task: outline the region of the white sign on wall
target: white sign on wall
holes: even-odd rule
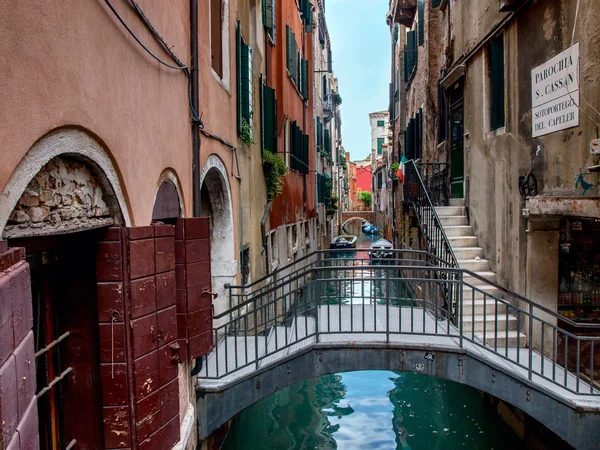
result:
[[[533,69],[531,73],[532,97],[532,132],[534,138],[579,125],[579,75],[578,70],[579,42],[541,65]]]

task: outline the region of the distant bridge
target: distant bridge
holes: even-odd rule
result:
[[[365,220],[369,222],[373,223],[375,219],[373,211],[342,211],[342,229],[350,222],[354,220],[359,220],[363,221]]]
[[[413,372],[452,380],[486,392],[520,409],[546,426],[577,449],[596,449],[600,438],[600,392],[593,378],[595,344],[600,337],[578,336],[559,327],[557,314],[496,285],[503,292],[497,296],[481,289],[481,282],[491,283],[473,272],[449,266],[428,252],[397,249],[394,259],[381,264],[366,257],[358,258],[349,252],[347,258],[329,258],[327,251],[314,252],[274,273],[270,283],[258,281],[249,286],[229,288],[232,308],[216,317],[215,348],[204,360],[198,377],[197,393],[199,437],[203,439],[244,409],[282,388],[313,377],[353,370],[384,370]],[[474,316],[493,312],[499,317],[493,324],[479,328]],[[577,363],[567,362],[566,350],[558,345],[566,339]],[[526,338],[514,341],[515,327],[526,330]],[[504,320],[505,316],[518,316],[515,323]],[[591,369],[591,379],[582,374],[587,368]]]

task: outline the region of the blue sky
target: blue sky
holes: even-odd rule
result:
[[[371,153],[370,129],[368,113],[388,109],[388,93],[390,78],[390,35],[385,19],[389,7],[388,0],[325,0],[325,13],[332,47],[334,75],[338,78],[340,94],[343,102],[341,107],[342,119],[342,138],[345,151],[350,152],[352,161],[363,159]]]

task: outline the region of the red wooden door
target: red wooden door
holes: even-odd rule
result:
[[[209,353],[213,346],[213,319],[211,273],[210,223],[208,218],[181,218],[177,220],[176,231],[177,319],[179,340],[183,358],[189,361]]]
[[[36,397],[34,344],[32,328],[33,316],[29,266],[24,260],[24,250],[15,248],[8,250],[5,242],[0,241],[0,448],[13,449],[39,449],[38,418]]]
[[[104,448],[170,449],[179,439],[179,404],[177,330],[175,284],[175,228],[169,224],[125,229],[113,228],[108,231],[104,242],[100,243],[97,262],[100,340],[101,346],[104,435]]]

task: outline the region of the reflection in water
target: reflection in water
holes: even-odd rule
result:
[[[236,449],[368,449],[492,449],[509,448],[516,450],[525,448],[514,432],[501,420],[492,407],[484,402],[482,395],[473,389],[456,383],[423,375],[377,371],[365,371],[326,376],[308,381],[283,389],[244,411],[235,419],[223,448],[231,450]]]

